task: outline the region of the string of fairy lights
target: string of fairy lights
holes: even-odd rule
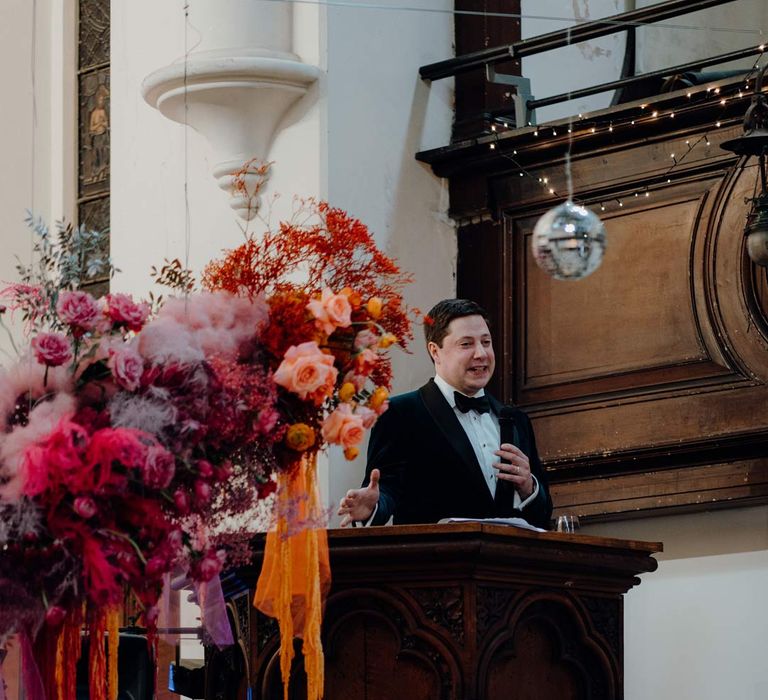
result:
[[[750,95],[751,79],[757,70],[766,47],[762,44],[757,47],[760,52],[752,67],[737,86],[729,86],[729,92],[725,93],[725,88],[715,85],[699,89],[690,89],[686,94],[690,104],[666,109],[659,106],[642,103],[638,106],[638,113],[621,121],[610,120],[606,123],[590,120],[589,115],[578,114],[575,122],[570,119],[567,124],[556,124],[528,125],[536,141],[568,135],[570,152],[570,143],[574,137],[587,137],[604,133],[610,133],[627,128],[634,128],[667,119],[674,119],[699,109],[703,103],[717,101],[723,109],[734,99],[743,99]],[[574,202],[599,206],[601,211],[606,211],[606,204],[614,201],[618,208],[624,208],[624,199],[649,198],[653,190],[672,183],[676,169],[684,163],[695,149],[702,144],[711,147],[710,131],[721,128],[723,121],[722,112],[714,121],[712,127],[696,138],[685,140],[683,150],[669,153],[670,165],[664,172],[655,176],[642,187],[629,190],[624,194],[583,202],[574,197]],[[499,155],[512,163],[519,176],[530,178],[539,184],[554,199],[563,198],[563,194],[552,185],[551,176],[530,172],[520,161],[526,149],[507,151],[503,150],[500,135],[516,130],[502,118],[490,126],[492,139],[488,144],[489,150],[498,150]]]

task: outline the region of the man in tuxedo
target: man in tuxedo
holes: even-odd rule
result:
[[[350,490],[341,501],[338,514],[343,516],[341,524],[385,524],[392,515],[395,524],[436,522],[447,517],[487,518],[496,517],[522,517],[535,526],[548,527],[552,506],[529,419],[521,410],[504,406],[484,390],[496,366],[487,314],[480,306],[470,300],[448,299],[432,307],[424,326],[427,348],[435,367],[435,377],[418,390],[391,398],[389,409],[379,418],[371,433],[365,479],[362,488]]]

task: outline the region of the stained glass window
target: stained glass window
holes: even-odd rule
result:
[[[78,170],[78,221],[89,228],[109,232],[110,223],[110,0],[78,0],[78,139],[79,147]],[[87,285],[92,293],[102,294],[108,290],[109,279],[105,277]],[[109,241],[106,237],[104,253],[109,254]]]

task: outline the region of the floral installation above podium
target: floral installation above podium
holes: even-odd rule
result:
[[[377,249],[366,227],[340,210],[313,200],[302,202],[291,220],[246,241],[206,267],[199,291],[191,274],[175,260],[154,273],[158,282],[174,287],[181,295],[149,304],[116,292],[97,300],[81,287],[111,271],[110,263],[98,257],[99,234],[61,225],[56,233],[33,221],[35,263],[19,267],[21,281],[4,289],[0,314],[17,313],[24,320],[28,345],[0,374],[0,641],[19,635],[27,697],[73,699],[82,627],[93,638],[109,642],[89,645],[90,698],[117,698],[117,635],[126,591],[132,591],[143,610],[143,623],[153,639],[162,592],[171,572],[215,591],[220,570],[247,559],[253,508],[273,491],[274,519],[255,604],[278,619],[282,636],[281,665],[287,683],[295,635],[303,638],[310,699],[323,696],[320,620],[323,596],[330,582],[325,534],[326,514],[318,499],[315,470],[318,450],[335,443],[353,460],[365,433],[386,408],[391,376],[388,347],[409,342],[412,329],[401,291],[410,278]]]

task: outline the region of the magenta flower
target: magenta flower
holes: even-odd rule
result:
[[[173,497],[175,506],[180,515],[185,515],[189,513],[190,509],[190,500],[188,495],[183,489],[178,489],[174,492]]]
[[[100,315],[100,310],[96,301],[89,293],[82,291],[62,291],[57,302],[57,312],[60,319],[72,328],[74,335],[80,335],[95,328]]]
[[[32,340],[31,345],[33,351],[38,362],[49,367],[55,367],[60,366],[68,362],[72,357],[72,349],[69,341],[63,334],[59,333],[44,332],[39,334]]]
[[[48,626],[55,628],[59,627],[63,623],[67,613],[66,609],[57,605],[53,605],[46,610],[45,617],[45,621]]]
[[[215,551],[209,550],[201,560],[196,568],[199,579],[204,582],[210,581],[215,576],[219,574],[222,569],[222,565],[223,563],[220,557]]]
[[[143,358],[133,349],[127,346],[123,346],[116,349],[110,350],[110,356],[108,361],[108,365],[118,385],[129,391],[134,391],[139,387],[144,368]]]
[[[198,505],[203,506],[208,503],[211,493],[210,485],[204,481],[199,479],[194,482],[195,499]]]
[[[175,473],[175,459],[173,455],[160,445],[153,445],[148,448],[145,463],[141,466],[142,479],[145,484],[151,488],[165,489],[171,482]]]
[[[128,294],[110,294],[106,296],[107,302],[107,311],[110,318],[116,326],[123,326],[131,331],[137,332],[141,330],[149,314],[149,306],[145,303],[136,303]]]
[[[94,501],[89,497],[82,496],[76,498],[73,505],[75,512],[84,519],[90,519],[97,513],[97,507]]]

